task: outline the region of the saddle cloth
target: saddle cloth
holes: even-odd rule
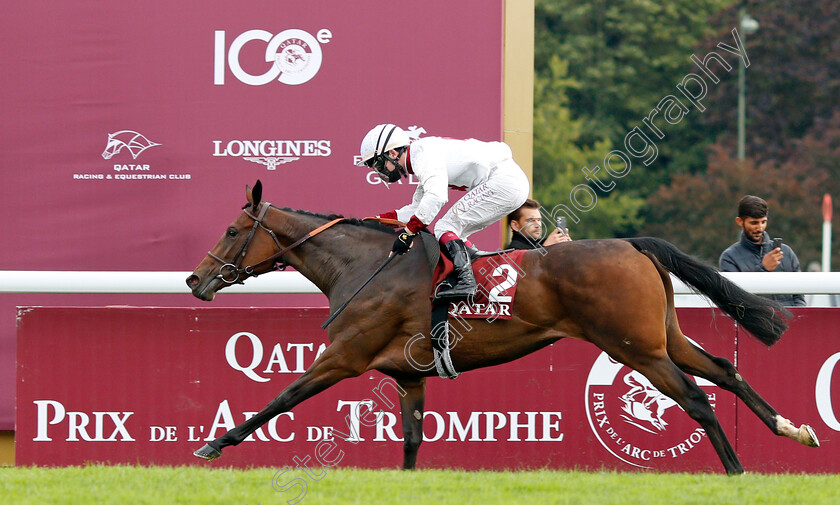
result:
[[[478,287],[477,294],[473,299],[450,304],[449,315],[453,317],[470,318],[482,318],[490,320],[511,318],[511,308],[518,284],[519,279],[524,275],[521,265],[521,258],[528,250],[516,250],[477,258],[472,263],[473,271]],[[446,283],[451,285],[455,282],[453,273],[454,267],[450,259],[441,253],[433,274],[433,283],[436,292],[441,289],[441,284]]]

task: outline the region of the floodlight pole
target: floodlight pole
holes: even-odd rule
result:
[[[745,65],[739,65],[738,82],[738,127],[737,157],[739,161],[743,161],[745,157]],[[758,28],[758,22],[747,14],[745,7],[740,7],[738,16],[742,39],[745,50],[746,46],[746,36],[755,32]]]

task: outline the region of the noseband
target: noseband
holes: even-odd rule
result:
[[[264,219],[271,204],[263,201],[260,211],[256,216],[247,210],[244,210],[245,214],[252,219],[254,223],[245,242],[234,257],[233,264],[208,251],[208,256],[221,263],[218,273],[215,277],[228,284],[243,284],[244,280],[243,274],[247,277],[255,277],[264,273],[285,269],[287,265],[280,260],[285,253],[330,227],[345,219],[339,218],[329,222],[313,230],[287,247],[283,248],[274,232],[263,224]],[[258,228],[265,230],[273,239],[279,251],[267,258],[253,265],[242,267],[240,266],[246,255],[249,246]],[[256,269],[267,264],[273,264],[272,268],[265,272],[255,273]]]

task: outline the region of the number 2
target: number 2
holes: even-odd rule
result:
[[[503,295],[500,294],[516,284],[518,277],[518,273],[515,268],[508,264],[504,264],[498,266],[492,273],[492,277],[506,277],[504,281],[494,287],[491,291],[488,297],[490,302],[503,303],[509,303],[513,300],[511,296]]]

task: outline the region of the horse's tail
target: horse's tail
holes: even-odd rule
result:
[[[775,344],[788,327],[787,320],[793,316],[780,304],[772,300],[749,293],[724,277],[714,268],[684,253],[668,242],[658,238],[643,237],[623,239],[629,242],[639,251],[647,251],[655,256],[666,269],[694,290],[707,297],[722,310],[740,324],[763,343],[769,346]]]

